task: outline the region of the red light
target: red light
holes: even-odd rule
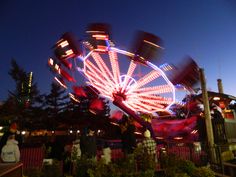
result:
[[[89,111],[95,114],[99,114],[103,109],[104,111],[104,106],[105,106],[102,100],[98,99],[94,99],[91,103],[89,109]]]

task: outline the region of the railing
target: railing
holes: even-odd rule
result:
[[[23,176],[22,163],[1,163],[0,166],[0,177],[21,177]]]
[[[231,176],[236,176],[236,164],[235,164],[228,162],[223,162],[223,174],[225,174]]]
[[[189,144],[171,143],[167,144],[163,145],[164,144],[158,145],[157,146],[157,154],[159,159],[161,148],[165,148],[167,153],[171,153],[182,158],[186,160],[190,160],[197,164],[199,164],[203,161],[201,157],[206,155],[205,152],[201,151],[199,152],[195,152],[193,147]],[[43,161],[44,157],[44,149],[41,147],[27,147],[21,149],[21,162],[23,163],[23,167],[24,169],[35,168],[42,168]],[[124,157],[124,155],[120,146],[115,146],[111,147],[111,160],[115,161],[116,160]],[[98,159],[100,159],[102,154],[102,150],[97,150],[97,155]]]
[[[189,160],[194,162],[196,164],[200,165],[206,163],[207,159],[207,154],[203,150],[197,151],[194,148],[193,144],[191,143],[166,143],[166,145],[162,147],[165,147],[168,154],[172,153],[181,158],[185,160]]]

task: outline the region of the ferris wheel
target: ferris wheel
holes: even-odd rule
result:
[[[92,88],[99,96],[107,98],[117,106],[136,119],[140,124],[151,127],[138,116],[139,113],[156,113],[162,111],[168,111],[169,107],[175,103],[175,87],[166,75],[164,67],[158,67],[150,61],[156,52],[162,50],[160,39],[156,36],[149,33],[140,33],[133,50],[129,51],[117,48],[110,38],[110,32],[108,26],[103,24],[90,24],[86,32],[87,34],[87,39],[78,41],[69,33],[64,34],[54,47],[54,52],[56,60],[52,58],[49,59],[49,64],[58,76],[54,78],[66,89],[70,84],[73,89],[72,98],[75,98],[81,94],[78,87],[78,83],[74,76],[75,72],[81,73],[86,78],[86,84]],[[142,70],[142,76],[138,73]]]

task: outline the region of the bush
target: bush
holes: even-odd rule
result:
[[[156,166],[155,160],[151,157],[146,154],[142,152],[141,146],[134,150],[134,154],[129,155],[123,159],[119,159],[118,161],[107,164],[102,159],[98,161],[89,159],[78,159],[76,165],[76,177],[153,177],[156,175],[159,175],[157,171],[155,175]],[[214,172],[209,168],[205,167],[201,167],[197,168],[193,162],[187,160],[183,160],[173,154],[169,155],[165,155],[162,160],[162,164],[164,168],[164,173],[166,173],[161,176],[170,177],[214,177]]]
[[[180,171],[185,173],[190,176],[192,176],[194,173],[197,167],[196,167],[194,163],[188,160],[180,160],[178,165],[177,166],[177,167]]]
[[[138,177],[154,177],[155,173],[155,171],[150,169],[148,170],[144,171],[140,171],[138,172],[133,176]]]
[[[137,170],[140,171],[155,171],[156,167],[156,163],[154,157],[145,153],[144,154],[145,150],[144,149],[141,145],[137,147],[134,151],[134,158],[135,158],[134,160],[137,166]]]
[[[210,168],[206,167],[196,167],[194,163],[188,160],[183,160],[173,154],[169,154],[171,155],[165,155],[163,159],[162,160],[162,165],[165,170],[166,177],[214,177],[214,173]]]
[[[148,157],[148,155],[139,153],[141,152],[138,150],[140,149],[136,150],[134,154],[129,154],[126,158],[118,160],[118,161],[107,164],[105,164],[104,160],[95,161],[95,160],[87,159],[81,158],[83,159],[78,159],[76,163],[76,177],[144,177],[142,176],[149,177],[154,177],[155,168],[155,164],[154,159]],[[139,163],[139,170],[137,167],[137,163]]]
[[[32,177],[41,177],[42,174],[40,169],[38,168],[32,168],[28,169],[24,169],[23,174],[25,175],[23,176]]]
[[[188,174],[184,173],[177,173],[172,177],[190,177]]]
[[[193,177],[215,177],[215,175],[213,171],[208,167],[204,166],[205,167],[200,167],[195,169],[195,171],[193,175]]]
[[[82,159],[77,159],[76,164],[76,177],[89,177],[88,171],[89,169],[94,170],[96,169],[96,161],[91,159],[81,158]]]
[[[60,161],[55,160],[54,159],[52,164],[44,164],[41,172],[41,176],[39,177],[60,177],[62,176],[61,163]]]

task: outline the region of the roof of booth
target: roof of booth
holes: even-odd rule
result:
[[[236,100],[236,97],[234,96],[222,93],[215,92],[209,91],[208,92],[207,91],[209,100],[213,100],[214,97],[218,97],[221,99],[219,100],[229,101]],[[202,94],[198,94],[200,95],[196,95],[195,98],[200,100],[201,102],[202,100]]]

